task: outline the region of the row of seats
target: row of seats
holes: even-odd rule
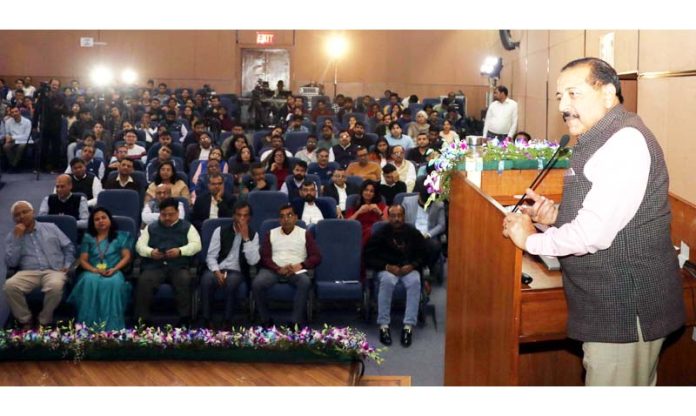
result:
[[[367,283],[360,281],[362,257],[361,242],[361,226],[358,221],[329,219],[312,225],[308,229],[317,242],[322,258],[321,262],[314,271],[313,288],[307,306],[308,315],[307,319],[311,321],[315,310],[323,303],[347,302],[358,305],[364,319],[369,321],[374,295],[378,290],[376,279],[369,279]],[[205,258],[214,230],[221,226],[228,226],[234,221],[230,218],[207,219],[203,224],[201,233],[202,249],[191,264],[197,278],[194,286],[206,268]],[[76,221],[71,216],[37,216],[37,221],[55,223],[70,239],[78,249]],[[282,302],[292,302],[296,288],[289,284],[277,284],[268,291],[268,300]],[[253,320],[254,305],[250,290],[250,282],[246,281],[237,290],[236,296],[247,309],[250,320]],[[138,230],[131,218],[115,215],[114,220],[120,230],[130,233],[135,244],[138,236]],[[155,295],[153,304],[173,303],[174,291],[172,286],[165,283],[160,287]],[[261,237],[280,225],[277,218],[265,220],[258,229]],[[197,287],[193,292],[192,315],[195,319],[198,310],[200,293]],[[39,288],[29,295],[29,303],[40,304],[43,296]],[[132,266],[123,272],[129,280],[134,283],[136,273]],[[404,298],[406,292],[397,288],[395,299]],[[373,227],[374,233],[387,222],[378,222]],[[421,300],[421,310],[428,299],[424,295]],[[297,226],[307,228],[303,221],[298,221]],[[222,289],[217,292],[217,298],[221,299]],[[79,278],[79,273],[73,273],[73,278]],[[64,299],[67,298],[69,290],[65,290]],[[134,244],[132,248],[136,259],[137,255],[134,250]],[[342,236],[337,240],[336,235]],[[419,319],[423,320],[422,313]]]

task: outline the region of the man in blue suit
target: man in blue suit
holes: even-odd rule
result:
[[[315,183],[310,180],[305,180],[300,189],[300,196],[292,201],[293,208],[296,213],[298,218],[305,222],[307,225],[314,224],[323,219],[336,218],[336,207],[324,200],[317,200],[317,188]]]
[[[429,196],[427,189],[421,188],[418,196],[408,196],[404,198],[402,204],[405,210],[405,223],[413,225],[424,237],[426,241],[426,263],[431,271],[431,275],[436,275],[435,268],[437,266],[442,247],[440,239],[442,234],[446,231],[445,208],[443,202],[435,202],[430,204],[427,209],[423,208]]]

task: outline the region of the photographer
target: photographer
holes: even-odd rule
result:
[[[61,154],[65,154],[61,150],[61,137],[60,135],[63,115],[67,115],[68,111],[64,96],[60,91],[60,81],[54,78],[50,80],[48,85],[42,82],[37,91],[37,107],[32,122],[33,128],[40,130],[41,146],[41,160],[40,165],[47,171],[51,172],[62,173],[62,167]]]

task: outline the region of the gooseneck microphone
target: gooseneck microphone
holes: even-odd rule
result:
[[[569,135],[563,135],[560,140],[558,148],[542,169],[529,187],[529,189],[535,190],[535,189],[542,181],[545,177],[546,173],[550,170],[553,165],[558,158],[560,151],[566,147],[570,139]],[[513,213],[516,212],[527,196],[526,191],[514,207],[512,211]]]

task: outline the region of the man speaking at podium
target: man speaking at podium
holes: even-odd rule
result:
[[[560,206],[528,189],[528,194],[535,204],[523,207],[522,212],[508,214],[505,219],[503,234],[528,253],[558,256],[563,270],[563,283],[568,306],[568,337],[582,341],[587,385],[656,385],[658,354],[666,336],[683,325],[685,317],[679,266],[670,235],[671,212],[668,200],[669,178],[662,151],[655,137],[636,114],[627,112],[622,103],[620,83],[615,70],[607,63],[596,58],[583,58],[568,63],[561,71],[557,84],[557,96],[560,111],[571,135],[579,136],[564,180],[563,197]],[[537,233],[531,221],[553,226],[543,233]]]

